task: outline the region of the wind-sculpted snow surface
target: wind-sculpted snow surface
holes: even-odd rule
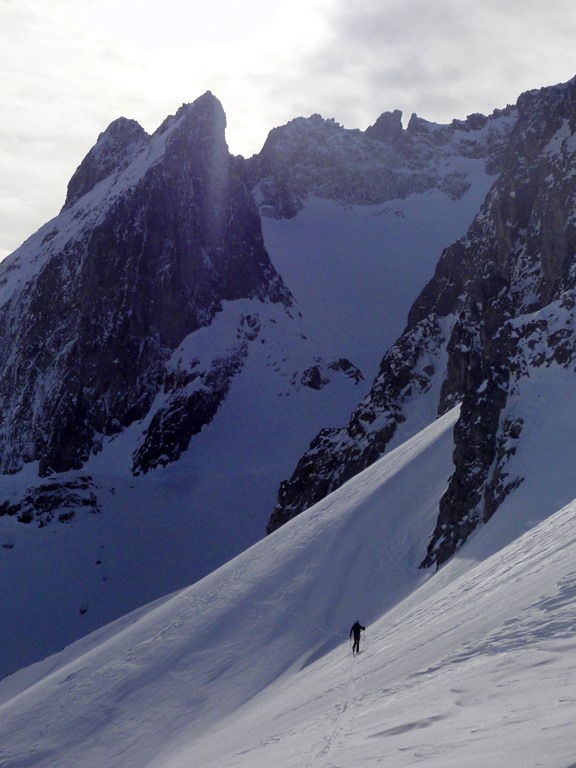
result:
[[[454,410],[372,466],[310,510],[199,583],[128,616],[0,684],[0,763],[5,767],[70,768],[186,768],[191,766],[250,768],[345,765],[352,768],[382,763],[394,768],[425,764],[430,767],[504,765],[514,768],[573,764],[573,708],[576,698],[573,669],[576,584],[571,566],[576,556],[576,502],[543,511],[537,492],[537,474],[550,472],[559,451],[572,449],[566,432],[559,440],[553,423],[529,434],[523,462],[527,491],[520,504],[509,495],[507,512],[480,529],[461,552],[436,574],[418,569],[422,537],[434,520],[436,506],[451,472],[452,428],[459,414]],[[349,628],[357,618],[366,626],[358,657],[350,654]],[[557,497],[574,498],[574,487],[567,470],[555,477]],[[537,401],[537,388],[526,394],[527,406]]]

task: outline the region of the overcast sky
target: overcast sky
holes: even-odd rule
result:
[[[61,209],[68,180],[99,135],[119,115],[135,119],[150,133],[168,116],[209,89],[221,100],[228,120],[227,139],[232,153],[248,156],[260,150],[269,130],[297,116],[318,112],[350,128],[366,128],[385,110],[402,109],[405,124],[413,112],[429,120],[444,122],[514,103],[522,91],[570,80],[576,73],[576,4],[569,0],[361,0],[153,0],[0,0],[0,258],[6,255]]]

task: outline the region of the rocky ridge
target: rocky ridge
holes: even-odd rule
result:
[[[354,353],[373,371],[376,357],[361,340],[361,327],[373,323],[371,305],[399,329],[412,298],[441,248],[429,246],[424,267],[392,299],[369,284],[362,316],[348,333],[343,320],[338,335],[322,325],[324,301],[331,317],[339,315],[351,275],[359,292],[366,288],[356,259],[374,274],[391,275],[403,264],[401,242],[424,203],[426,221],[453,214],[449,231],[463,232],[501,161],[503,149],[516,118],[514,108],[442,127],[413,118],[405,131],[398,114],[390,113],[367,132],[348,131],[333,121],[313,116],[274,130],[260,158],[231,157],[225,139],[226,118],[218,100],[209,93],[182,107],[149,136],[137,123],[121,117],[102,133],[70,181],[63,210],[0,264],[0,563],[6,597],[0,609],[0,623],[13,629],[0,662],[0,675],[34,661],[143,604],[205,576],[261,537],[280,481],[322,424],[339,424],[368,387]],[[411,339],[415,351],[419,332],[429,332],[430,360],[390,358],[390,369],[399,372],[398,396],[413,362],[420,372],[422,393],[438,353],[433,335],[449,331],[442,319],[437,331],[422,324]],[[315,259],[319,283],[303,292],[310,257]],[[396,227],[398,247],[390,251],[383,242],[388,226]],[[287,271],[304,303],[299,305],[276,265]],[[343,236],[336,254],[330,222],[337,220]],[[379,415],[367,402],[364,423],[376,427]],[[434,231],[432,241],[445,244],[449,238]],[[279,221],[303,208],[301,218]],[[355,252],[354,243],[364,236],[363,247]],[[51,606],[38,616],[37,605]],[[363,456],[354,448],[358,467]]]
[[[352,205],[370,205],[407,197],[433,189],[440,189],[454,199],[460,199],[469,187],[468,172],[461,160],[479,159],[490,173],[497,173],[501,156],[514,121],[514,109],[510,107],[503,110],[495,110],[491,116],[473,115],[462,121],[455,120],[450,125],[438,125],[413,115],[404,130],[401,111],[383,113],[373,126],[364,131],[345,129],[332,119],[325,119],[316,114],[308,118],[296,118],[286,125],[272,130],[259,154],[247,162],[247,177],[262,215],[274,218],[294,217],[309,197],[318,197]]]

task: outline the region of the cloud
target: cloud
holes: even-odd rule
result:
[[[301,85],[305,76],[316,82],[319,99],[343,109],[337,119],[360,127],[387,109],[399,108],[409,115],[414,110],[428,119],[443,122],[476,111],[488,111],[515,102],[518,95],[524,90],[570,79],[575,71],[572,41],[576,32],[576,11],[571,0],[557,0],[552,14],[539,0],[509,1],[505,3],[494,0],[443,0],[366,0],[360,4],[337,1],[327,22],[328,32],[322,45],[312,51],[302,67]]]
[[[29,235],[57,213],[64,202],[68,180],[101,131],[124,110],[130,91],[118,87],[130,71],[136,71],[136,64],[120,50],[102,44],[96,45],[90,37],[66,22],[65,13],[70,3],[65,0],[51,0],[45,3],[0,0],[0,106],[2,113],[0,124],[0,259],[13,250]]]

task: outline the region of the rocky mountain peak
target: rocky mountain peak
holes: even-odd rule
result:
[[[440,125],[413,116],[404,130],[400,110],[383,113],[367,131],[349,130],[317,113],[272,130],[262,152],[249,160],[231,156],[226,145],[226,118],[220,102],[209,92],[181,108],[149,136],[136,122],[120,118],[101,134],[71,180],[64,210],[0,265],[0,515],[5,533],[0,550],[10,561],[3,572],[31,586],[37,597],[25,607],[14,601],[5,625],[15,627],[14,636],[42,638],[48,625],[62,624],[56,614],[40,618],[34,634],[26,623],[37,607],[40,582],[52,599],[56,583],[61,611],[81,615],[68,641],[127,610],[200,577],[258,537],[281,477],[311,439],[291,478],[281,483],[270,531],[320,499],[450,409],[454,421],[453,470],[434,478],[437,520],[429,520],[429,540],[411,541],[411,563],[438,567],[473,533],[527,489],[520,460],[527,436],[538,432],[538,419],[522,405],[527,387],[554,402],[554,371],[561,371],[566,388],[573,386],[576,357],[575,85],[525,93],[513,107]],[[401,331],[408,304],[426,281],[396,342],[386,351],[369,392],[354,356],[372,332],[377,344]],[[387,277],[369,289],[360,327],[345,339],[346,328],[371,277]],[[401,306],[389,301],[401,272],[409,285]],[[36,557],[39,539],[59,542],[57,556]],[[301,303],[297,308],[274,263],[284,271]],[[63,644],[55,636],[41,651],[54,651]],[[104,549],[108,582],[98,578]],[[92,538],[101,537],[94,571]],[[265,247],[261,216],[273,259]],[[376,322],[372,309],[386,307]],[[123,589],[128,574],[135,588]]]
[[[66,200],[62,210],[68,209],[81,197],[94,188],[97,183],[109,176],[114,172],[124,170],[136,156],[147,144],[150,138],[144,129],[134,120],[121,117],[111,123],[107,129],[99,135],[97,142],[84,159],[72,177],[68,185]]]
[[[165,361],[188,334],[209,323],[225,301],[247,297],[290,305],[291,295],[274,269],[264,245],[258,211],[225,143],[225,116],[218,100],[209,92],[190,105],[185,105],[150,138],[134,121],[118,119],[99,138],[71,182],[66,210],[53,223],[51,235],[37,244],[38,252],[27,256],[34,261],[43,252],[44,267],[31,278],[23,293],[1,308],[0,346],[5,364],[0,370],[0,398],[3,404],[2,471],[15,471],[25,462],[38,461],[42,475],[81,467],[98,444],[98,436],[114,435],[145,415],[165,378]],[[26,382],[26,396],[36,403],[33,413],[15,380]],[[41,346],[38,339],[37,324],[44,330]],[[34,318],[34,322],[21,322],[18,317]]]
[[[190,142],[215,141],[225,144],[226,116],[221,102],[213,95],[210,90],[192,102],[183,104],[174,115],[167,117],[157,130],[154,135],[160,135],[169,131],[178,135],[187,136]]]
[[[402,134],[403,129],[402,122],[402,111],[398,110],[392,112],[388,111],[381,114],[373,125],[368,127],[364,132],[368,137],[385,143],[392,143],[398,139]]]

